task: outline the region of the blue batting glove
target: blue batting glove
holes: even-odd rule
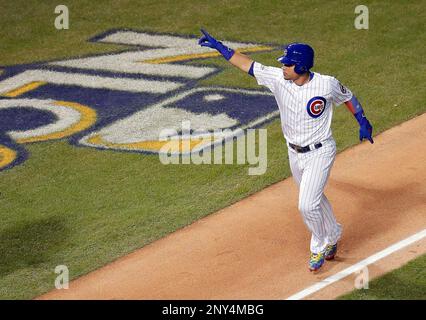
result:
[[[366,117],[365,117],[363,113],[362,115],[358,116],[357,119],[359,123],[360,127],[359,132],[359,137],[361,142],[363,139],[367,139],[371,142],[369,143],[374,143],[372,136],[372,132],[373,128],[372,126]]]
[[[218,41],[213,37],[206,31],[203,29],[201,29],[201,32],[205,35],[201,37],[198,42],[199,45],[205,47],[209,47],[213,49],[216,49]]]
[[[206,31],[202,29],[201,30],[202,34],[203,32],[203,36],[199,39],[198,44],[203,47],[208,47],[214,49],[215,49],[221,53],[223,57],[227,60],[231,59],[231,58],[235,52],[234,50],[222,44],[222,42],[218,41],[213,37]]]

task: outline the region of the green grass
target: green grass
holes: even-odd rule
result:
[[[426,255],[423,255],[411,261],[402,267],[373,280],[369,284],[369,289],[356,290],[349,294],[339,297],[340,300],[422,300],[426,300]]]
[[[86,273],[282,179],[290,175],[279,119],[268,125],[268,171],[262,176],[247,175],[248,165],[197,165],[163,166],[155,156],[73,147],[66,140],[26,145],[31,155],[24,164],[0,173],[0,298],[31,298],[53,288],[55,278],[54,267],[60,264],[68,265],[72,279]],[[0,66],[56,59],[123,49],[117,46],[89,43],[88,38],[112,28],[132,28],[141,30],[185,34],[199,34],[198,27],[203,26],[220,39],[280,44],[298,40],[311,43],[317,51],[315,71],[334,75],[357,94],[377,134],[426,111],[424,86],[418,85],[426,81],[424,54],[426,41],[422,22],[426,19],[422,1],[366,2],[370,10],[370,30],[355,30],[353,26],[355,1],[311,1],[305,5],[298,1],[232,1],[134,1],[73,1],[70,5],[70,30],[57,31],[53,26],[57,1],[16,0],[2,4],[0,27],[1,40]],[[213,64],[226,67],[225,71],[199,84],[235,87],[257,88],[255,80],[228,65],[222,58],[193,61],[197,64]],[[334,115],[333,132],[340,151],[359,142],[356,122],[345,108],[337,108]],[[277,65],[275,58],[280,51],[251,55],[264,64]]]

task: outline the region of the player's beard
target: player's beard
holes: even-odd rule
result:
[[[287,73],[287,72],[283,70],[283,75],[285,80],[295,80],[294,77],[293,75],[293,77]]]
[[[283,72],[284,79],[287,80],[293,80],[292,77],[287,74]]]

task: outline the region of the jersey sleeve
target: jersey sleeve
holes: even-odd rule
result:
[[[265,66],[257,62],[254,62],[253,68],[253,72],[258,84],[264,86],[266,86],[270,91],[274,92],[275,88],[275,85],[282,75],[282,72],[280,68]]]
[[[353,94],[352,94],[351,90],[350,90],[339,82],[336,78],[332,77],[331,78],[331,93],[333,102],[336,106],[341,104],[351,99]]]

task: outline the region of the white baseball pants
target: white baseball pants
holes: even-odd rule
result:
[[[298,153],[290,147],[288,152],[291,171],[294,179],[299,187],[299,196],[298,207],[305,223],[312,234],[310,246],[311,252],[316,253],[322,252],[328,244],[335,244],[340,238],[342,231],[342,226],[337,222],[332,210],[330,203],[324,194],[324,189],[330,174],[331,169],[335,159],[336,153],[336,145],[334,139],[330,138],[322,143],[323,147],[304,153]]]

